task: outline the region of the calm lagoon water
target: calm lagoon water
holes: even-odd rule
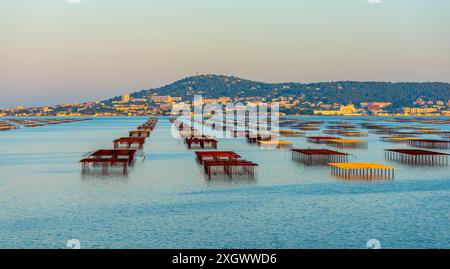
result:
[[[289,150],[262,150],[241,140],[219,140],[219,149],[236,151],[245,158],[260,164],[255,182],[207,181],[194,158],[194,153],[186,149],[182,141],[174,140],[170,134],[170,122],[162,117],[145,146],[146,161],[138,160],[127,177],[82,176],[79,161],[86,152],[101,148],[111,148],[113,139],[127,135],[127,131],[144,122],[146,118],[98,118],[88,121],[0,132],[0,248],[65,248],[67,240],[74,238],[80,240],[82,248],[365,248],[367,240],[374,238],[380,240],[382,248],[450,248],[450,167],[413,167],[391,163],[398,168],[395,180],[381,181],[347,181],[332,177],[327,167],[306,167],[291,160]],[[383,148],[403,146],[381,142],[376,134],[369,137],[369,149],[348,151],[352,154],[349,161],[372,161],[385,163]],[[286,138],[299,147],[315,147],[303,138]],[[450,126],[438,125],[438,128],[450,130]]]

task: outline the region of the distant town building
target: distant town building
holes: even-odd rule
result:
[[[413,104],[421,105],[425,105],[426,103],[423,99],[419,98],[417,99],[416,100]]]
[[[172,102],[172,100],[171,96],[167,95],[165,96],[152,96],[151,99],[153,102],[158,103],[165,103]]]
[[[381,107],[379,108],[384,108],[392,105],[392,103],[390,102],[373,102],[372,105],[375,105]]]
[[[433,107],[434,108],[415,108],[403,107],[404,114],[407,115],[427,115],[431,114],[438,113],[438,109]]]
[[[130,95],[129,94],[125,94],[123,95],[122,96],[122,102],[129,102],[130,100]]]
[[[208,99],[203,99],[203,104],[214,104],[222,102],[219,100],[221,99],[215,99],[212,98]]]
[[[135,98],[131,99],[131,102],[143,102],[141,103],[147,102],[147,99],[143,98]]]
[[[334,115],[360,115],[360,114],[353,104],[350,104],[346,106],[341,106],[339,110],[314,110],[314,114],[317,115],[331,116]]]
[[[374,104],[369,104],[367,107],[369,111],[374,112],[380,111],[381,109],[380,105]]]
[[[221,103],[227,103],[231,101],[231,98],[229,97],[220,97],[219,99]]]
[[[388,106],[390,106],[393,104],[390,102],[364,102],[360,103],[360,105],[363,109],[364,108],[371,106],[371,105],[379,107],[381,109]]]
[[[340,113],[342,113],[344,115],[349,114],[353,114],[357,112],[357,111],[354,105],[352,104],[350,104],[346,106],[342,106],[340,109]]]

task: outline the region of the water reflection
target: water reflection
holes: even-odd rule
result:
[[[113,139],[125,136],[148,118],[97,118],[90,121],[16,130],[0,133],[1,150],[0,155],[1,182],[0,187],[0,247],[62,248],[69,239],[78,238],[85,248],[107,247],[112,248],[144,247],[149,248],[200,248],[204,247],[249,248],[279,248],[364,247],[369,237],[379,239],[385,248],[447,248],[450,236],[448,215],[450,200],[449,166],[428,167],[405,165],[386,161],[384,153],[385,148],[411,148],[406,144],[392,144],[380,140],[381,134],[369,132],[368,149],[348,150],[350,162],[374,162],[395,165],[395,180],[371,181],[344,180],[333,177],[328,167],[305,166],[293,160],[288,150],[263,150],[243,139],[218,139],[218,150],[233,151],[259,165],[254,180],[220,178],[207,180],[202,167],[196,161],[195,152],[187,150],[185,143],[171,137],[169,120],[162,118],[144,146],[146,161],[137,160],[127,176],[117,175],[80,175],[80,160],[85,152],[103,148],[111,148]],[[323,148],[337,150],[327,145],[318,145],[307,142],[305,137],[285,137],[297,148]],[[360,118],[333,118],[301,117],[302,120],[321,120],[326,127],[332,121],[346,121],[358,126],[367,120]],[[436,124],[410,123],[410,125],[425,126],[450,131],[450,125]],[[398,123],[380,119],[369,119],[370,122],[395,127]],[[321,135],[321,131],[308,131],[304,136]]]

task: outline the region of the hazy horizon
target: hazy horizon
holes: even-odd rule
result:
[[[341,80],[319,81],[276,81],[272,82],[252,79],[236,75],[216,74],[198,74],[199,76],[214,75],[219,76],[236,77],[242,79],[256,82],[260,82],[270,84],[283,84],[292,83],[309,84],[322,83],[345,82],[359,82],[368,83],[373,82],[378,83],[444,83],[449,84],[449,81],[368,81],[346,80]],[[101,97],[95,100],[91,99],[81,99],[74,102],[58,103],[53,103],[37,104],[28,106],[28,107],[39,106],[51,106],[65,104],[71,104],[89,102],[105,100],[125,94],[129,94],[143,90],[149,90],[161,88],[170,85],[179,81],[187,78],[197,76],[195,75],[187,76],[177,79],[169,83],[149,88],[132,89],[120,91],[118,94]],[[0,107],[1,108],[13,108],[18,105],[11,105],[9,106]]]
[[[380,4],[369,4],[367,0],[288,0],[274,1],[268,0],[228,1],[210,0],[131,0],[126,2],[118,0],[80,0],[79,4],[61,0],[34,1],[30,0],[0,0],[0,107],[51,105],[99,100],[142,89],[157,88],[196,74],[221,74],[270,83],[295,82],[303,83],[337,81],[445,82],[450,81],[450,19],[447,13],[450,8],[450,1],[382,0]]]

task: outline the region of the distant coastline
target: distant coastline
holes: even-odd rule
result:
[[[159,88],[136,91],[107,99],[73,104],[63,104],[52,106],[42,106],[32,107],[18,106],[14,108],[0,108],[0,116],[143,116],[170,115],[172,107],[179,104],[193,106],[194,96],[201,96],[203,105],[218,103],[223,105],[238,103],[275,103],[279,104],[280,112],[285,115],[341,115],[345,116],[351,114],[378,116],[450,116],[450,84],[443,82],[368,82],[346,81],[314,83],[268,83],[242,79],[234,76],[214,75],[201,75],[188,77]]]

